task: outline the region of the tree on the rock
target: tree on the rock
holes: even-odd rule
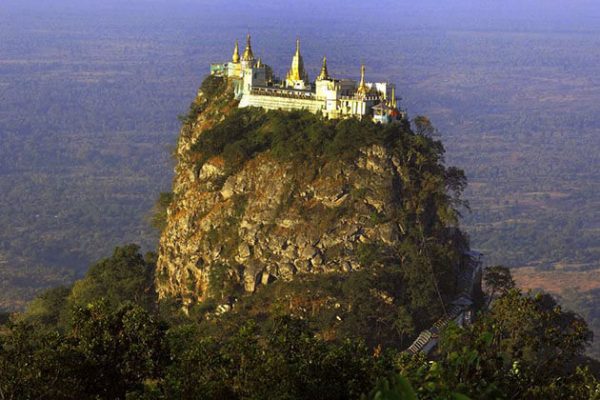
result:
[[[413,120],[414,130],[416,134],[431,137],[437,134],[437,131],[433,125],[430,119],[426,116],[418,115]]]
[[[512,277],[510,270],[506,267],[499,265],[486,268],[483,279],[485,284],[489,291],[489,295],[488,306],[496,295],[502,295],[508,293],[511,289],[515,288],[515,283]]]

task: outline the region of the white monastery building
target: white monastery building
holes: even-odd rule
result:
[[[300,41],[296,40],[296,48],[290,68],[284,80],[275,78],[271,67],[263,63],[260,58],[255,59],[252,49],[250,35],[248,35],[245,50],[240,58],[238,42],[236,41],[231,61],[211,65],[211,74],[229,78],[234,81],[235,95],[239,102],[239,107],[260,107],[273,110],[293,110],[302,109],[331,118],[340,118],[355,117],[360,119],[371,118],[376,122],[389,123],[402,120],[407,115],[398,109],[395,93],[395,85],[385,82],[365,82],[365,66],[361,65],[361,75],[359,83],[351,79],[335,79],[329,75],[326,58],[324,56],[321,70],[315,81],[311,83],[305,70],[300,50]]]

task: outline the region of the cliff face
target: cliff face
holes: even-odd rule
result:
[[[417,221],[420,206],[425,212],[430,200],[419,202],[409,187],[416,172],[408,167],[396,147],[375,141],[358,147],[352,157],[295,158],[284,155],[275,156],[270,148],[255,150],[240,163],[238,157],[208,151],[198,143],[202,136],[224,122],[228,115],[237,109],[228,88],[210,98],[200,91],[195,103],[201,113],[191,115],[189,121],[182,129],[177,149],[178,162],[173,189],[174,200],[168,208],[166,225],[160,241],[157,275],[157,287],[160,297],[176,297],[188,305],[212,297],[222,298],[235,291],[249,293],[276,280],[289,281],[299,274],[315,274],[359,270],[372,264],[375,258],[395,254],[405,236],[409,217],[405,210],[410,206]],[[276,123],[271,120],[260,121],[257,133]],[[418,162],[418,154],[405,154],[413,163]],[[340,129],[329,121],[332,129]]]

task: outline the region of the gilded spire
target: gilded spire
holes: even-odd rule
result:
[[[357,94],[364,95],[366,95],[369,91],[366,85],[365,80],[365,67],[363,63],[361,66],[361,76],[359,84],[357,90]]]
[[[392,86],[391,101],[391,107],[396,108],[397,108],[397,103],[395,93],[395,86]]]
[[[302,57],[300,53],[300,41],[301,40],[297,39],[296,44],[296,50],[294,55],[292,61],[290,69],[287,74],[287,80],[293,82],[304,81],[307,77],[304,67],[303,61]]]
[[[243,54],[242,59],[242,61],[253,61],[254,57],[251,46],[251,37],[249,33],[247,36],[246,43],[246,47]]]
[[[237,64],[238,63],[240,62],[239,48],[238,41],[236,38],[234,50],[232,58],[232,62]]]
[[[256,64],[256,67],[262,67],[262,61],[261,57],[259,57]]]
[[[319,76],[316,78],[319,80],[325,80],[329,79],[328,71],[327,66],[327,60],[325,56],[324,55],[322,63],[322,67]]]

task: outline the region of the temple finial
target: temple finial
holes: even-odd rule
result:
[[[292,59],[291,67],[287,74],[286,79],[286,84],[289,86],[294,86],[298,83],[302,81],[307,82],[308,78],[305,70],[303,61],[302,57],[300,53],[300,42],[299,37],[296,41],[296,51]]]
[[[236,38],[234,50],[232,58],[232,62],[237,64],[238,63],[240,62],[239,48],[238,41]]]
[[[365,65],[361,63],[361,76],[359,84],[357,89],[357,93],[362,95],[366,95],[368,91],[368,89],[365,82]]]
[[[327,66],[327,60],[325,55],[323,58],[322,65],[322,67],[319,75],[317,79],[321,80],[325,80],[329,79],[328,71]]]
[[[254,60],[254,58],[251,46],[251,37],[249,33],[247,36],[246,43],[246,47],[243,55],[242,58],[243,61],[250,61]]]

